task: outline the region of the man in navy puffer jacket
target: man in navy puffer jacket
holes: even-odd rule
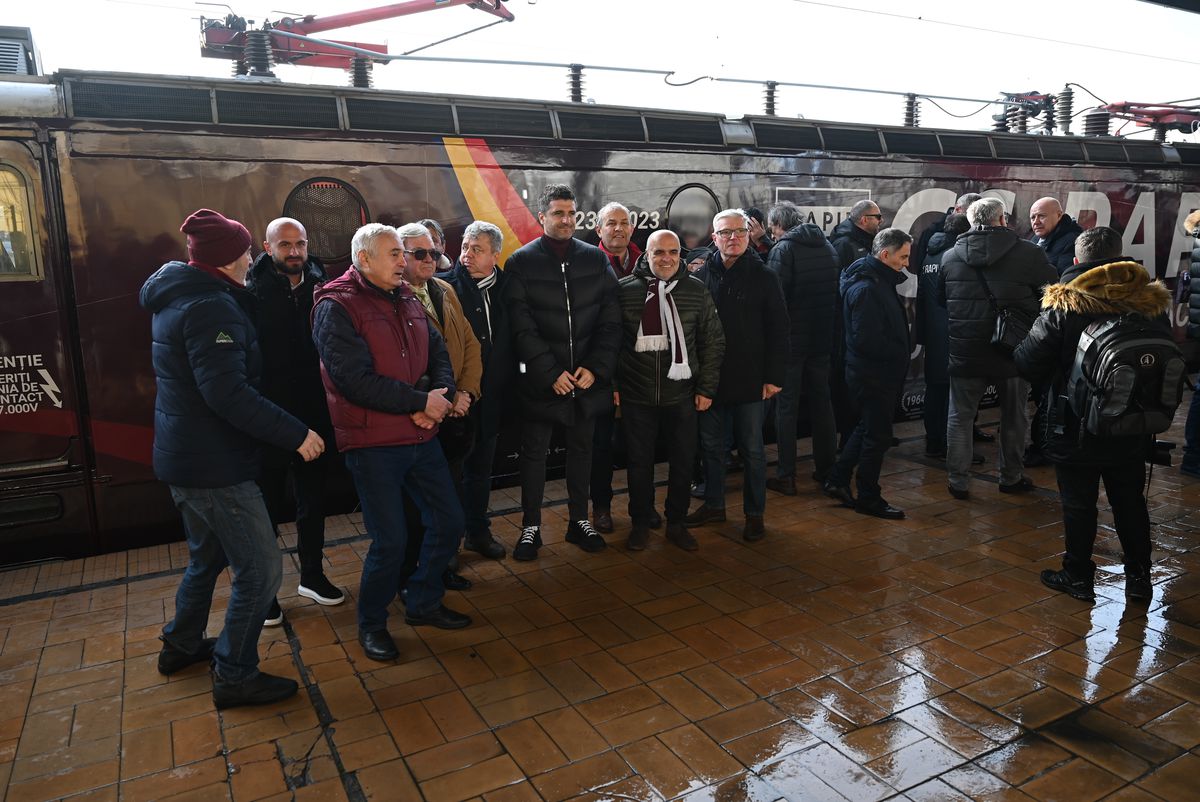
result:
[[[305,460],[313,460],[325,450],[323,440],[300,421],[262,396],[258,389],[262,364],[252,317],[247,311],[253,300],[243,286],[250,264],[250,236],[244,225],[203,208],[187,218],[180,229],[187,235],[189,262],[168,262],[146,281],[140,293],[141,305],[153,314],[152,358],[157,381],[153,462],[156,475],[167,484],[182,515],[190,554],[189,565],[177,592],[175,618],[164,628],[158,670],[166,675],[211,658],[215,665],[213,696],[217,709],[278,701],[296,693],[297,682],[258,671],[257,639],[280,584],[283,569],[273,527],[258,485],[260,441],[300,453]],[[217,640],[204,638],[215,582],[227,565],[233,570],[232,588],[223,631]]]

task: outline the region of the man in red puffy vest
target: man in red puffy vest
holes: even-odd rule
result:
[[[358,640],[368,658],[393,661],[399,654],[387,627],[387,609],[397,593],[407,537],[402,489],[417,503],[428,524],[416,572],[407,580],[407,623],[453,629],[469,626],[471,618],[443,606],[443,574],[464,526],[463,515],[437,435],[437,425],[451,409],[455,388],[451,363],[442,338],[430,322],[421,303],[403,280],[404,252],[396,228],[370,223],[357,231],[352,240],[352,267],[316,291],[312,332],[321,358],[321,371],[336,440],[355,482],[372,544],[364,560],[358,602]]]

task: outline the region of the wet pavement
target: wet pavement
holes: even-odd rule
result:
[[[187,555],[180,544],[0,572],[0,781],[8,800],[570,800],[1096,800],[1200,799],[1200,481],[1156,467],[1149,496],[1154,530],[1154,598],[1150,604],[1126,602],[1113,522],[1102,495],[1096,604],[1086,604],[1041,587],[1037,572],[1057,565],[1063,534],[1051,467],[1030,470],[1040,490],[1026,495],[1000,495],[995,480],[996,446],[984,444],[969,503],[949,498],[941,465],[924,457],[917,424],[904,424],[885,464],[884,497],[909,513],[906,521],[882,521],[837,507],[804,478],[794,498],[768,493],[767,538],[751,546],[741,542],[740,475],[730,476],[729,523],[695,528],[701,551],[682,553],[655,534],[646,552],[626,552],[625,495],[613,504],[618,529],[605,553],[587,554],[565,543],[561,482],[549,484],[542,557],[534,563],[463,558],[473,589],[447,595],[449,605],[476,618],[473,627],[452,632],[406,626],[398,606],[389,624],[403,656],[394,664],[368,661],[357,644],[353,603],[324,608],[296,595],[296,556],[288,551],[281,596],[287,623],[261,635],[262,669],[301,680],[299,696],[271,707],[214,711],[209,673],[198,665],[166,679],[155,671],[159,635]],[[366,547],[359,514],[331,518],[326,555],[332,580],[354,593]],[[511,549],[518,533],[518,513],[494,519],[495,534]],[[221,582],[209,632],[218,631],[229,584]],[[492,494],[495,509],[514,509],[515,489]]]

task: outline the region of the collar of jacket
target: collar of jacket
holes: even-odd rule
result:
[[[1171,305],[1171,293],[1160,280],[1151,280],[1145,268],[1136,262],[1121,260],[1101,263],[1082,272],[1069,282],[1049,285],[1043,291],[1042,308],[1068,313],[1088,314],[1093,315],[1134,313],[1151,319],[1168,311]]]
[[[268,281],[273,280],[280,283],[285,283],[290,290],[291,286],[287,276],[275,269],[273,256],[267,251],[263,251],[254,261],[249,272],[249,277],[255,282]],[[317,287],[327,279],[322,262],[315,257],[309,256],[301,270],[305,281],[311,281]]]
[[[632,273],[633,268],[636,267],[642,255],[642,251],[634,242],[630,241],[628,245],[628,254],[629,261],[632,266],[629,272]],[[623,267],[618,258],[607,249],[602,240],[598,242],[598,246],[605,254],[614,268],[619,272],[623,271]]]

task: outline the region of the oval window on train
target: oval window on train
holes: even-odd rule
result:
[[[713,216],[722,208],[716,195],[705,185],[694,183],[679,187],[672,195],[668,202],[666,212],[666,226],[678,235],[684,248],[689,249],[708,246],[711,242]]]
[[[0,280],[19,280],[39,277],[34,246],[35,239],[31,227],[29,186],[24,176],[12,167],[0,164]]]
[[[310,254],[320,259],[329,266],[347,266],[350,261],[350,245],[353,234],[370,220],[369,212],[361,195],[346,182],[332,178],[316,178],[305,181],[294,188],[284,203],[283,216],[294,218],[304,224],[308,237],[308,249]]]

